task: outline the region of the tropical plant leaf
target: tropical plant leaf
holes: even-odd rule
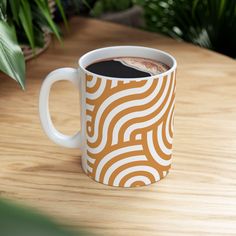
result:
[[[61,0],[55,0],[57,6],[62,17],[64,23],[67,29],[68,29],[68,25],[64,10],[63,9],[61,2]]]
[[[17,23],[18,25],[19,23],[19,12],[21,0],[16,1],[14,0],[8,0],[10,4],[11,11],[13,16],[13,21],[14,19]]]
[[[43,47],[45,43],[45,39],[44,36],[46,28],[54,34],[61,43],[60,31],[56,24],[54,23],[52,15],[50,11],[48,0],[0,0],[0,70],[18,82],[24,90],[25,70],[25,64],[24,57],[19,44],[28,44],[33,50],[36,47]],[[67,20],[60,0],[55,0],[58,8],[67,28]]]
[[[91,235],[86,232],[81,230],[77,232],[68,230],[59,225],[47,217],[35,212],[28,208],[20,206],[17,204],[4,200],[0,200],[0,235],[5,236],[86,236]]]
[[[23,89],[24,89],[25,79],[25,63],[23,54],[21,49],[17,41],[14,26],[9,26],[6,22],[2,21],[0,21],[0,70],[18,82],[22,88]]]
[[[33,27],[32,18],[31,10],[30,5],[28,1],[29,0],[21,0],[21,6],[19,12],[19,17],[24,30],[27,37],[29,41],[31,48],[34,49],[35,47]]]
[[[38,7],[48,24],[52,31],[56,36],[59,41],[61,41],[61,38],[58,30],[56,26],[51,17],[51,15],[50,11],[48,7],[48,3],[43,0],[35,0],[36,4],[37,2]]]
[[[34,29],[35,41],[35,45],[38,47],[43,47],[45,42],[44,41],[44,33],[39,27],[35,27]]]
[[[6,0],[1,0],[0,3],[0,19],[2,20],[6,20],[6,8],[7,4]]]

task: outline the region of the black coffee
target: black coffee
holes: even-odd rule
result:
[[[115,58],[112,58],[95,62],[92,64],[86,67],[87,70],[93,73],[100,75],[112,77],[123,78],[139,78],[146,77],[162,73],[168,70],[169,68],[168,66],[161,62],[155,61],[150,59],[135,57],[119,57]]]

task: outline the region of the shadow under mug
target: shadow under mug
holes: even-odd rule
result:
[[[176,61],[171,55],[159,50],[145,47],[133,46],[116,46],[103,48],[88,52],[80,58],[78,69],[70,68],[64,68],[58,69],[50,73],[43,82],[40,93],[39,104],[39,110],[42,126],[45,132],[51,140],[60,145],[71,148],[80,148],[82,153],[82,166],[85,173],[94,180],[101,183],[112,186],[129,187],[148,185],[158,181],[166,176],[171,166],[172,157],[173,124],[175,97],[175,92],[176,82],[175,75],[177,66]],[[80,93],[81,112],[81,130],[73,136],[68,136],[61,133],[55,129],[51,120],[49,110],[49,95],[51,87],[53,83],[62,80],[69,80],[78,88]],[[96,61],[116,57],[128,57],[140,57],[160,61],[168,65],[170,69],[164,73],[152,76],[140,78],[113,78],[95,74],[86,70],[86,67]]]

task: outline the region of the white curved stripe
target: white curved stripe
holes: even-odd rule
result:
[[[174,131],[174,118],[175,110],[172,115],[171,124],[171,130],[173,134]]]
[[[113,145],[118,143],[119,132],[124,124],[133,118],[142,117],[145,115],[143,114],[148,115],[153,109],[153,107],[160,106],[165,97],[166,94],[168,90],[169,84],[169,79],[168,82],[161,97],[154,106],[151,107],[145,110],[129,113],[120,118],[115,125],[114,129],[113,130],[113,138],[112,143]],[[158,93],[160,92],[163,81],[163,78],[160,78],[158,81],[157,87],[155,89],[149,96],[143,99],[141,99],[137,101],[132,101],[127,105],[129,106],[124,106],[123,104],[119,105],[126,108],[128,107],[131,107],[139,105],[144,105],[149,103],[154,99],[155,99]]]
[[[159,147],[161,148],[162,152],[163,152],[167,155],[171,155],[172,151],[172,150],[166,147],[163,141],[162,134],[162,129],[163,123],[162,123],[158,126],[157,131],[158,135],[158,139]]]
[[[92,130],[91,126],[88,126],[88,131],[91,132]]]
[[[91,105],[87,103],[86,106],[86,110],[93,111],[94,107],[94,105]]]
[[[91,174],[93,172],[93,168],[88,165],[87,166],[87,172],[88,170]]]
[[[170,144],[172,144],[173,139],[170,135],[169,131],[169,127],[171,120],[171,115],[174,108],[175,100],[176,99],[174,99],[172,104],[168,115],[167,118],[165,129],[166,136],[167,140],[169,143]]]
[[[87,92],[86,93],[88,99],[94,100],[101,96],[104,91],[104,90],[106,86],[106,81],[105,79],[101,79],[101,83],[99,87],[95,93],[91,93]]]
[[[130,80],[128,79],[126,80],[124,80],[123,83],[125,84],[130,83]]]
[[[87,155],[87,159],[86,157],[87,161],[88,161],[93,164],[95,163],[95,159],[88,156]]]
[[[99,180],[99,178],[102,170],[105,164],[113,158],[121,154],[133,151],[142,150],[142,145],[132,145],[134,146],[130,146],[118,149],[113,151],[108,154],[103,158],[102,159],[99,163],[96,170],[95,178],[98,182]]]
[[[118,84],[118,80],[112,80],[111,84],[111,88],[116,87]]]
[[[153,132],[152,130],[147,133],[147,138],[148,148],[154,160],[158,163],[163,166],[167,166],[171,164],[172,160],[173,159],[166,160],[161,158],[158,153],[157,153],[153,143]]]
[[[87,121],[91,122],[92,120],[92,116],[88,115],[86,115],[86,121]]]
[[[141,140],[142,138],[142,134],[137,134],[135,138],[137,140]]]
[[[155,123],[163,116],[167,109],[171,100],[173,92],[174,84],[173,80],[172,79],[172,84],[170,94],[165,105],[162,109],[156,116],[151,119],[147,121],[136,123],[128,127],[125,132],[124,137],[124,141],[126,141],[130,140],[131,133],[135,130],[151,126],[152,125]],[[151,113],[157,110],[160,105],[160,103],[162,103],[165,97],[165,95],[161,97],[155,105],[148,109],[150,113]],[[147,114],[146,110],[145,112],[145,116]],[[170,79],[167,80],[170,81]],[[169,87],[168,85],[167,87]]]
[[[88,81],[87,79],[87,87],[91,88],[94,87],[97,81],[97,77],[93,76],[91,81]]]
[[[145,161],[148,159],[143,155],[139,155],[137,156],[133,156],[122,159],[116,162],[108,168],[104,177],[104,183],[107,184],[108,184],[110,178],[112,174],[116,169],[128,163],[130,163],[134,162],[134,165],[136,161]]]
[[[143,182],[146,186],[147,185],[151,184],[151,183],[150,179],[145,176],[136,176],[132,177],[125,182],[124,187],[130,187],[134,182],[139,181]]]
[[[174,110],[172,115],[171,124],[171,130],[173,134],[174,131],[174,118],[175,110]],[[177,80],[175,78],[176,72],[175,70],[173,73],[173,80]],[[175,86],[174,93],[175,95],[176,92],[176,88]],[[175,100],[174,98],[174,102],[175,104]]]
[[[139,88],[135,88],[124,90],[114,94],[106,99],[99,108],[97,114],[95,121],[94,128],[94,135],[91,137],[90,137],[88,141],[92,143],[96,141],[98,137],[98,130],[100,122],[101,117],[104,112],[104,111],[110,104],[119,99],[125,96],[127,96],[131,94],[136,94],[145,93],[151,86],[153,81],[149,80],[145,83],[145,85]],[[106,118],[104,124],[103,133],[103,137],[107,137],[106,136],[107,130],[110,123],[114,116],[114,112],[118,113],[126,107],[130,103],[128,102],[126,103],[124,103],[118,106],[111,112],[109,114]],[[131,105],[133,106],[135,100],[133,100]],[[106,139],[104,138],[103,139],[104,143],[106,143]],[[101,150],[102,150],[102,148],[98,149]],[[101,144],[102,146],[104,145],[102,144]],[[137,105],[137,100],[136,103]]]
[[[128,168],[120,172],[116,177],[114,181],[114,186],[119,186],[121,179],[127,175],[134,172],[139,171],[144,171],[149,173],[152,174],[155,180],[156,181],[160,180],[160,177],[158,171],[154,168],[149,166],[141,165],[140,166],[136,166]]]

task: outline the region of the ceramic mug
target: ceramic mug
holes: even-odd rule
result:
[[[39,110],[42,126],[45,132],[51,140],[60,145],[71,148],[80,148],[82,153],[82,167],[85,173],[95,181],[111,186],[130,187],[148,185],[158,181],[166,176],[171,166],[172,158],[173,125],[176,81],[175,76],[177,63],[175,59],[170,55],[165,52],[155,49],[145,47],[131,46],[116,46],[94,50],[87,53],[80,58],[78,64],[78,68],[64,68],[58,69],[50,73],[43,82],[40,93],[39,106]],[[49,95],[52,84],[61,80],[67,80],[72,82],[78,89],[80,94],[81,111],[81,130],[73,136],[68,136],[61,133],[55,129],[51,120],[48,106],[49,100]],[[86,67],[96,61],[110,58],[126,56],[133,57],[141,57],[163,62],[171,68],[164,73],[152,76],[140,78],[114,78],[95,74],[88,71]]]

